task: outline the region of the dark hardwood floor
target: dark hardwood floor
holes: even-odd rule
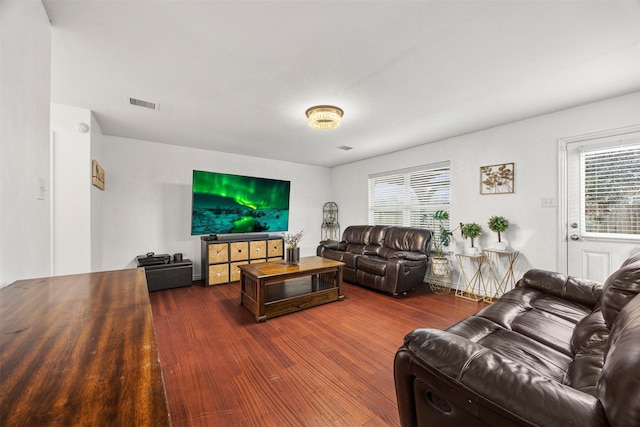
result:
[[[150,293],[150,297],[169,409],[174,426],[399,426],[393,376],[393,361],[395,353],[407,333],[418,327],[445,328],[486,306],[449,295],[433,295],[426,284],[413,293],[396,298],[345,283],[344,290],[346,299],[257,323],[252,314],[239,304],[240,288],[238,282],[206,289],[198,285]]]

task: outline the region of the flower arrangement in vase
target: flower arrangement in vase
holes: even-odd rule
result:
[[[300,256],[300,249],[297,244],[301,241],[303,234],[303,229],[299,232],[294,234],[292,233],[283,233],[283,237],[286,248],[286,260],[288,264],[296,265],[299,264]]]

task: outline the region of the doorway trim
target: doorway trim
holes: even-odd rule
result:
[[[567,145],[572,143],[583,142],[605,138],[625,135],[640,132],[640,124],[630,126],[568,137],[558,139],[558,149],[559,191],[558,216],[558,228],[557,232],[560,237],[558,240],[558,263],[561,273],[567,274],[568,268],[568,201],[568,166]]]

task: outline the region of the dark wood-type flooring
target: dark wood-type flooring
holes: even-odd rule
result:
[[[395,298],[346,283],[344,287],[345,299],[258,323],[247,309],[239,305],[240,289],[238,282],[209,288],[198,285],[150,293],[150,297],[170,415],[174,426],[399,426],[393,376],[393,361],[395,353],[407,333],[418,327],[445,328],[486,305],[446,295],[433,295],[426,285],[403,297]]]

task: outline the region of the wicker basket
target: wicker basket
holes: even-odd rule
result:
[[[445,295],[449,293],[452,287],[452,271],[450,261],[446,258],[435,258],[430,260],[430,267],[428,276],[426,280],[429,284],[431,291],[435,294]]]
[[[443,295],[447,294],[451,291],[452,285],[451,280],[437,280],[432,277],[429,280],[429,284],[431,291],[435,294]]]

